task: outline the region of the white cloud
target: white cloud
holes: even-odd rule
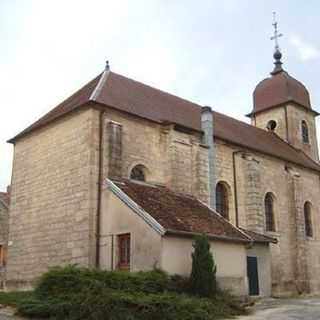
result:
[[[290,39],[290,43],[296,48],[299,54],[300,59],[304,61],[312,60],[318,58],[320,55],[320,50],[314,46],[308,43],[302,39],[298,36],[292,36]]]

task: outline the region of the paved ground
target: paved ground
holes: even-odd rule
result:
[[[237,318],[237,320],[303,320],[320,320],[320,298],[302,298],[300,299],[267,299],[257,303],[254,305],[251,315]]]
[[[237,317],[237,320],[320,320],[320,298],[302,298],[300,299],[265,299],[260,302],[256,303],[252,309],[252,313],[248,316]],[[21,318],[13,316],[11,308],[1,309],[0,314],[0,320],[26,320]]]

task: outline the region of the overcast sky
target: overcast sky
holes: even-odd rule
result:
[[[105,61],[110,60],[111,70],[203,105],[210,105],[216,110],[246,121],[244,115],[252,109],[252,93],[255,85],[269,74],[273,67],[273,43],[269,40],[272,33],[272,12],[277,11],[280,31],[285,35],[279,40],[283,55],[284,67],[289,73],[303,82],[309,90],[314,108],[320,105],[320,45],[319,28],[320,2],[316,0],[300,1],[289,0],[285,1],[206,0],[164,0],[98,1],[0,0],[0,85],[1,89],[0,146],[0,191],[10,184],[13,149],[6,141],[33,122],[103,70]]]

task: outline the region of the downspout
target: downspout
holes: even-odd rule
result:
[[[102,147],[103,139],[103,128],[104,112],[100,110],[99,117],[99,145],[98,150],[99,154],[98,161],[98,186],[97,203],[96,224],[96,259],[95,263],[97,269],[100,265],[100,231],[101,209],[101,196],[102,184],[103,176],[102,178],[103,168],[102,169],[103,157]]]
[[[112,233],[111,238],[111,271],[115,270],[114,269],[114,236]]]
[[[209,147],[208,152],[208,158],[209,180],[209,207],[215,210],[216,206],[215,183],[215,157],[214,134],[214,125],[213,112],[209,105],[201,108],[201,127],[204,134],[203,139],[203,143]]]
[[[101,210],[101,195],[103,175],[103,131],[104,117],[105,111],[100,111],[99,116],[99,133],[98,154],[99,152],[98,161],[98,170],[97,193],[97,201],[96,224],[96,248],[95,265],[98,269],[100,265],[100,232]],[[97,85],[90,96],[89,100],[96,102],[105,84],[110,72],[109,64],[107,60],[106,64],[105,69],[101,76]]]
[[[233,168],[233,172],[234,190],[234,196],[235,206],[235,210],[236,226],[239,227],[239,221],[238,204],[238,196],[237,183],[237,179],[236,162],[236,154],[237,154],[244,151],[239,150],[232,152]]]

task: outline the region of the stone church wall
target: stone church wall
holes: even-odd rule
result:
[[[288,105],[270,109],[256,115],[252,119],[252,124],[258,127],[266,130],[266,127],[269,120],[273,120],[276,121],[277,125],[274,131],[284,140],[287,141],[297,148],[302,150],[313,159],[317,160],[319,159],[315,119],[314,114],[306,110],[302,107],[295,106],[289,103]],[[301,120],[305,120],[308,126],[310,143],[307,144],[302,142],[301,125]],[[286,126],[288,121],[288,127]]]
[[[191,134],[175,130],[173,124],[159,124],[129,115],[113,110],[108,110],[105,115],[104,124],[106,129],[109,123],[114,123],[121,127],[121,159],[121,173],[122,177],[130,177],[130,172],[134,166],[141,164],[146,167],[146,178],[147,182],[167,185],[173,189],[180,192],[192,194],[207,203],[208,199],[208,149],[202,144],[199,134]],[[108,176],[112,177],[112,171],[114,167],[108,165],[110,158],[109,156],[110,144],[115,139],[110,139],[110,133],[105,129],[104,167],[110,170],[105,169],[104,176]]]
[[[8,280],[14,285],[24,282],[30,282],[51,266],[75,263],[85,266],[95,266],[96,238],[96,221],[98,194],[99,132],[100,123],[102,119],[102,156],[101,160],[102,170],[102,178],[122,176],[129,177],[132,168],[139,163],[145,166],[147,182],[164,184],[178,191],[192,194],[208,203],[208,148],[202,145],[200,135],[177,131],[172,124],[158,124],[110,109],[105,110],[101,119],[100,110],[92,109],[79,111],[63,118],[18,140],[15,146],[12,185],[10,236],[11,245],[9,251]]]
[[[284,140],[288,139],[287,138],[286,116],[284,107],[280,107],[278,108],[274,108],[265,111],[256,115],[252,118],[252,125],[262,129],[267,130],[267,125],[270,120],[272,120],[276,121],[276,127],[274,131],[277,135],[278,135]]]
[[[292,187],[292,175],[288,169],[288,164],[281,160],[258,153],[217,140],[216,145],[216,182],[223,181],[227,183],[230,189],[229,202],[230,222],[236,223],[234,179],[233,163],[235,165],[239,225],[246,228],[260,232],[264,232],[265,228],[264,205],[264,197],[267,192],[272,192],[275,198],[275,232],[268,232],[269,235],[278,239],[278,244],[271,244],[273,294],[278,295],[291,294],[300,290],[297,278],[297,270],[306,270],[307,275],[305,280],[309,283],[311,292],[319,292],[320,278],[320,250],[317,246],[319,242],[320,233],[319,226],[320,221],[315,209],[312,215],[314,238],[306,238],[304,230],[304,223],[303,216],[296,217],[295,206],[302,207],[295,202]],[[311,202],[314,208],[320,208],[318,193],[320,184],[318,174],[307,169],[291,166],[291,171],[297,171],[300,176],[300,196],[302,205],[307,200]],[[297,221],[300,225],[300,231],[297,235]],[[307,269],[303,266],[306,260]]]
[[[50,266],[74,263],[84,266],[93,266],[95,256],[94,220],[96,212],[97,180],[96,170],[97,166],[97,111],[91,110],[82,110],[65,117],[18,140],[15,145],[12,184],[10,222],[10,245],[8,255],[8,270],[7,279],[14,285],[32,280],[46,270]]]
[[[288,119],[289,127],[288,125],[289,137],[289,142],[293,144],[297,148],[301,149],[308,155],[315,160],[319,160],[318,147],[316,129],[315,119],[314,114],[300,107],[296,107],[292,105],[288,105],[287,109],[288,111]],[[301,129],[301,120],[305,120],[307,124],[309,133],[309,139],[310,143],[306,144],[302,142]]]
[[[319,209],[320,207],[319,188],[320,183],[319,176],[315,174],[309,170],[297,170],[300,174],[301,184],[301,192],[302,206],[305,201],[310,201],[312,206],[311,210],[312,220],[313,236],[312,238],[306,237],[302,234],[299,236],[304,238],[302,239],[298,237],[298,245],[302,242],[302,246],[304,244],[307,251],[305,257],[307,264],[306,266],[307,270],[307,274],[306,279],[309,283],[309,289],[311,293],[320,293],[320,222]],[[303,257],[299,256],[298,259],[299,262],[303,262]],[[304,230],[304,223],[303,225],[303,232]],[[305,243],[301,241],[304,239]]]

